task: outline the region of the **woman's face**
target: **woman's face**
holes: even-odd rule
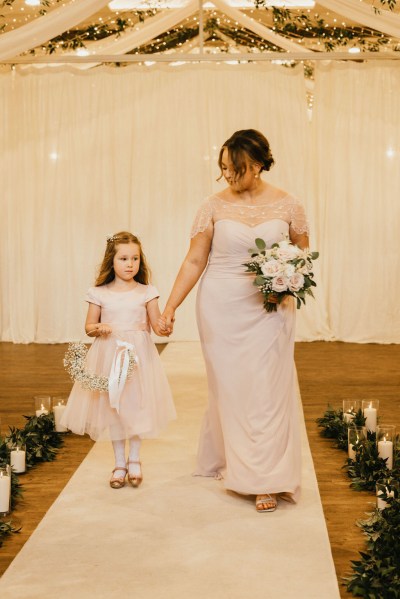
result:
[[[235,171],[231,159],[230,160],[228,149],[224,148],[222,156],[221,165],[222,172],[225,179],[228,184],[233,191],[240,192],[252,189],[257,186],[257,184],[260,179],[255,177],[255,175],[259,174],[260,168],[259,166],[250,163],[248,157],[246,157],[246,172],[240,177]]]

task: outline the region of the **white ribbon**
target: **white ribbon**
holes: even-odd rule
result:
[[[129,364],[129,350],[134,350],[134,346],[130,343],[118,340],[116,340],[117,346],[114,356],[109,377],[108,391],[109,393],[110,406],[116,409],[117,413],[119,413],[120,396],[126,381]]]

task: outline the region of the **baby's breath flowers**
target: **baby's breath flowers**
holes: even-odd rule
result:
[[[79,383],[83,389],[87,389],[92,391],[109,392],[109,377],[99,375],[89,372],[86,368],[86,357],[88,350],[87,346],[81,342],[70,343],[64,357],[64,366],[73,381]],[[131,349],[128,350],[129,362],[126,379],[130,377],[137,362],[137,358],[135,352]]]
[[[314,260],[318,258],[319,253],[300,248],[287,239],[273,244],[271,248],[267,249],[265,241],[259,237],[255,240],[256,248],[249,249],[251,260],[243,264],[247,267],[247,272],[257,273],[253,284],[258,287],[264,298],[264,306],[267,312],[277,311],[277,306],[287,296],[294,296],[297,301],[297,308],[301,308],[301,303],[305,304],[306,295],[314,296],[311,288],[316,286],[312,269]],[[271,301],[272,297],[276,301]]]

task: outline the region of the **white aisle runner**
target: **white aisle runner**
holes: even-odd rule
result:
[[[307,439],[303,436],[303,492],[297,507],[280,501],[277,512],[256,514],[253,499],[226,492],[221,481],[191,476],[200,424],[206,400],[205,374],[199,343],[171,343],[161,355],[173,390],[179,416],[160,440],[144,441],[142,455],[144,482],[138,490],[128,487],[113,491],[107,482],[113,465],[111,444],[99,442],[95,445],[0,581],[0,599],[69,599],[133,597],[139,599],[338,599],[339,593],[324,518]]]

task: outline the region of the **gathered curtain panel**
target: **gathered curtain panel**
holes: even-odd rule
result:
[[[316,263],[317,297],[298,313],[297,339],[311,341],[317,339],[383,343],[400,342],[400,315],[397,307],[399,260],[397,239],[400,233],[399,187],[400,113],[396,102],[400,89],[399,71],[390,62],[382,70],[368,65],[317,67],[313,123],[309,122],[302,66],[290,69],[275,65],[202,65],[114,68],[102,68],[86,72],[63,68],[8,73],[0,75],[0,91],[2,123],[0,176],[2,181],[0,232],[1,287],[0,328],[2,341],[53,343],[82,339],[86,311],[85,292],[92,285],[106,246],[106,235],[127,229],[140,236],[163,307],[188,246],[192,220],[203,198],[223,188],[217,163],[219,147],[236,129],[257,128],[269,138],[276,165],[263,177],[303,200],[311,223],[311,246],[322,254]],[[178,312],[174,340],[197,339],[193,291]]]
[[[0,60],[5,60],[13,58],[26,51],[36,47],[61,34],[80,23],[97,12],[107,4],[108,0],[85,0],[84,2],[77,0],[71,0],[66,4],[58,7],[30,22],[13,30],[3,33],[0,37]]]

